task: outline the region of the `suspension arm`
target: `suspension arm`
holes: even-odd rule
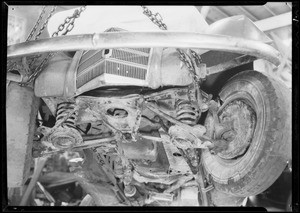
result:
[[[7,58],[24,56],[39,53],[63,51],[92,50],[110,48],[118,48],[165,47],[196,49],[201,49],[232,52],[242,54],[249,55],[264,59],[269,61],[277,66],[280,64],[280,53],[268,44],[258,41],[235,37],[222,35],[212,35],[196,33],[178,32],[111,32],[107,33],[90,34],[76,35],[72,35],[36,40],[8,46],[7,51]]]
[[[90,140],[84,140],[82,144],[78,145],[75,146],[71,148],[73,152],[74,151],[78,151],[84,149],[96,147],[102,144],[104,144],[109,143],[109,142],[118,140],[118,138],[117,136],[113,136],[111,137],[94,139]],[[57,149],[54,147],[52,147],[49,142],[44,144],[46,147],[49,143],[49,147],[50,145],[52,149],[52,151],[42,151],[41,155],[44,156],[53,155],[51,154],[57,153],[59,152],[69,150],[67,149]]]
[[[158,115],[163,117],[172,123],[177,125],[181,127],[182,129],[186,129],[192,132],[193,132],[193,130],[190,126],[186,124],[181,122],[165,113],[159,109],[154,106],[156,105],[152,105],[154,104],[148,102],[147,104],[146,102],[146,107],[150,110]],[[210,141],[211,139],[211,138],[205,135],[199,136],[198,135],[194,137],[200,137],[201,140],[206,140]]]
[[[150,110],[160,116],[166,119],[172,123],[176,125],[183,131],[188,131],[188,133],[193,139],[196,144],[197,148],[213,148],[213,146],[212,139],[207,136],[202,134],[200,135],[190,126],[177,120],[174,118],[168,115],[156,107],[152,103],[146,102],[145,101],[145,106]]]

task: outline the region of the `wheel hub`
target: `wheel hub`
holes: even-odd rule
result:
[[[234,159],[245,154],[252,140],[252,139],[256,124],[256,114],[252,107],[244,101],[240,100],[234,100],[227,104],[222,110],[219,114],[219,119],[221,124],[230,125],[231,127],[231,131],[225,133],[221,136],[228,142],[228,148],[218,153],[219,157],[226,159]]]

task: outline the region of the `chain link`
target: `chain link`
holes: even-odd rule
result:
[[[27,41],[28,41],[32,40],[32,38],[37,29],[37,28],[39,25],[44,15],[46,10],[46,6],[43,6],[42,10],[38,19],[36,23],[30,33],[26,40]],[[37,59],[41,57],[41,54],[34,56],[30,59],[32,59],[30,63],[29,62],[29,67],[33,67],[31,66],[35,63]],[[41,34],[43,31],[45,27],[42,27],[39,31],[38,33],[33,40],[34,40],[38,39],[39,35],[41,35]],[[53,8],[50,13],[50,14],[47,18],[47,20],[50,19],[50,18],[54,12],[56,8],[57,7],[53,7]],[[13,66],[10,70],[14,68]]]
[[[44,15],[46,10],[46,6],[43,6],[42,10],[36,23],[30,33],[26,40],[27,41],[33,40],[37,40],[42,33],[46,27],[50,18],[51,18],[55,11],[57,7],[58,6],[53,6],[51,11],[50,12],[50,13],[46,19],[43,25],[40,29],[36,36],[32,39],[34,34],[36,31]],[[35,56],[33,56],[31,62],[29,63],[29,67],[30,67],[35,63],[37,59],[41,57],[41,54]],[[8,72],[14,69],[17,63],[14,63],[13,65],[8,68]],[[28,85],[31,81],[27,83],[20,83],[20,85]],[[30,80],[33,74],[30,76],[29,77]]]
[[[151,10],[149,10],[146,6],[142,6],[143,10],[143,14],[144,14],[155,24],[161,29],[163,30],[167,30],[167,25],[162,22],[163,18],[162,17],[159,13],[153,14]]]
[[[182,50],[177,48],[178,49],[176,49],[179,54],[179,58],[185,65],[187,67],[193,78],[196,83],[199,84],[200,79],[197,75],[195,71],[194,64],[193,66],[192,60],[188,54],[183,52]],[[150,9],[145,6],[142,5],[143,13],[144,14],[155,24],[161,29],[163,30],[167,30],[167,25],[161,21],[163,21],[163,20],[162,16],[158,13],[153,14],[153,13]],[[194,51],[190,50],[192,54],[193,57],[195,57],[195,60],[201,63],[201,59],[199,55]]]
[[[203,200],[204,205],[208,205],[207,197],[206,192],[207,190],[211,190],[214,186],[210,187],[204,188],[204,179],[201,168],[198,166],[200,162],[199,161],[199,154],[191,153],[187,155],[186,153],[182,152],[184,157],[188,163],[191,169],[194,174],[198,174],[195,177],[201,176],[200,177],[196,179],[202,191],[201,195]],[[176,49],[179,54],[179,59],[185,64],[193,78],[194,82],[198,87],[199,88],[201,80],[197,74],[196,71],[195,66],[199,67],[202,62],[202,60],[200,56],[194,51],[190,49],[189,51],[193,58],[193,60],[190,56],[190,55],[184,52],[181,49],[177,48]],[[167,30],[167,26],[163,23],[162,24],[162,19],[161,15],[157,12],[154,16],[153,14],[147,7],[143,6],[142,7],[145,15],[149,17],[149,19],[161,29],[163,30]],[[191,88],[189,87],[188,89],[190,93],[191,92]],[[196,152],[198,151],[196,150],[192,150]]]
[[[74,27],[74,23],[76,18],[80,17],[80,15],[86,8],[86,6],[82,6],[79,10],[77,9],[74,11],[73,15],[68,17],[65,19],[63,24],[59,25],[58,30],[53,33],[51,37],[55,37],[59,35],[59,32],[62,32],[61,35],[65,35],[71,31]],[[144,14],[155,24],[161,29],[163,30],[167,30],[167,26],[164,22],[163,24],[163,19],[161,15],[158,13],[152,14],[154,13],[145,6],[142,6],[143,10],[143,14]],[[192,60],[189,55],[185,53],[181,50],[177,48],[178,49],[176,49],[179,54],[179,59],[185,64],[189,71],[192,75],[194,80],[197,82],[199,81],[199,78],[196,73],[192,62],[190,61]],[[29,80],[25,83],[22,85],[28,85],[31,81],[37,77],[37,76],[41,71],[43,67],[48,61],[55,53],[49,53],[45,58],[30,77],[29,76]],[[51,18],[57,6],[54,6],[42,27],[34,40],[38,39],[41,34],[46,27],[50,18]],[[196,60],[197,62],[201,62],[201,58],[200,57],[196,52],[192,51],[191,50],[192,55]],[[44,13],[44,7],[38,20],[38,22],[32,31],[35,31],[41,19],[41,15],[42,17]],[[30,34],[29,38],[31,38],[34,32]],[[65,29],[64,33],[62,31]]]
[[[23,86],[25,86],[32,82],[41,71],[44,66],[48,61],[54,54],[55,53],[51,53],[47,55],[35,70],[29,77],[27,82],[20,84]],[[57,7],[58,6],[53,6],[49,14],[44,23],[35,37],[34,40],[37,40],[40,36],[44,30],[47,26],[50,19],[53,15]],[[38,55],[38,57],[35,57],[31,62],[29,65],[30,66],[36,62],[37,58],[38,58],[42,55]]]
[[[62,30],[67,29],[60,35],[65,35],[71,31],[74,27],[74,23],[76,18],[80,17],[80,15],[86,8],[86,6],[82,6],[79,10],[77,8],[74,12],[72,16],[66,18],[63,24],[59,25],[58,30],[52,34],[52,37],[54,37],[58,36],[59,32],[64,31]],[[29,77],[27,82],[19,84],[22,86],[26,86],[29,84],[40,74],[44,67],[47,62],[57,53],[49,53],[43,60],[41,63]],[[39,38],[39,37],[43,31],[46,27],[50,18],[51,18],[55,11],[57,6],[53,6],[53,7],[47,19],[40,30],[35,39]],[[66,25],[67,23],[67,27]]]
[[[42,20],[43,16],[45,13],[46,6],[43,6],[42,12],[41,12],[39,17],[36,23],[30,33],[26,40],[27,41],[31,40],[31,39],[33,36],[36,30],[39,25],[41,20]]]
[[[37,40],[40,36],[44,30],[47,26],[48,23],[50,19],[53,15],[57,7],[58,6],[53,6],[52,9],[49,14],[43,25],[40,29],[34,40]]]
[[[49,61],[49,59],[55,55],[55,53],[51,53],[49,54],[45,57],[41,63],[36,69],[29,77],[27,82],[23,83],[21,83],[21,86],[26,86],[33,81],[42,70],[43,69],[45,64]]]
[[[44,15],[46,10],[46,6],[43,6],[42,10],[36,22],[36,23],[29,34],[26,40],[27,41],[31,40],[39,25]],[[17,64],[15,61],[14,63],[12,63],[7,65],[8,69],[8,72],[14,69],[15,69],[15,68]],[[36,57],[33,57],[33,59],[29,66],[36,60]]]
[[[195,81],[198,85],[200,81],[200,79],[195,70],[195,68],[192,61],[191,56],[186,53],[185,53],[179,49],[177,49],[177,50],[179,54],[179,59],[185,64],[193,78],[194,82]],[[200,56],[196,53],[194,54],[197,54],[197,59],[196,59],[197,61],[199,57],[200,59]],[[191,52],[193,51],[191,50],[190,50]],[[201,61],[201,60],[202,59],[198,60]]]
[[[75,10],[72,16],[67,17],[64,21],[64,23],[60,24],[57,30],[52,34],[52,38],[53,37],[59,36],[59,33],[62,32],[61,35],[65,35],[69,32],[74,28],[74,23],[76,18],[79,18],[81,13],[86,9],[86,6],[83,6],[78,9]],[[66,30],[63,32],[61,31]]]

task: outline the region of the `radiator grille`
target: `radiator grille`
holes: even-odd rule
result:
[[[103,50],[99,50],[101,51],[93,51],[92,53],[88,52],[84,53],[79,63],[77,74],[79,76],[85,72],[87,70],[85,69],[91,68],[91,67],[96,65],[104,60],[102,56],[103,54]]]
[[[95,50],[85,51],[80,59],[77,71],[77,78],[76,83],[78,88],[82,86],[93,79],[105,73],[115,75],[127,77],[136,79],[145,80],[147,72],[147,70],[151,48],[118,48],[116,49],[109,49]],[[109,32],[124,31],[124,30],[117,28],[110,28],[104,32]]]
[[[77,88],[81,87],[83,85],[93,79],[103,74],[105,70],[105,61],[100,62],[98,65],[93,68],[89,69],[88,71],[81,74],[82,75],[77,75],[77,79],[76,84],[77,82]]]
[[[135,50],[141,52],[143,52],[149,54],[150,52],[150,48],[129,48],[127,49]]]
[[[99,52],[99,50],[93,50],[89,51],[85,51],[82,56],[80,60],[80,64],[84,62],[85,61],[98,52]],[[101,53],[102,51],[100,49]]]
[[[129,50],[123,49],[114,49],[112,52],[112,56],[110,57],[117,59],[134,63],[138,64],[147,65],[148,63],[148,58],[150,57],[146,56],[140,55],[137,53],[127,52],[131,50],[127,49]]]
[[[131,50],[121,49],[113,49],[110,57],[106,58],[103,55],[106,50],[94,51],[92,52],[88,51],[83,54],[78,66],[77,73],[77,88],[78,88],[95,78],[105,73],[127,77],[132,78],[138,79],[145,80],[147,72],[147,68],[149,61],[149,56],[145,56],[145,53],[139,55],[136,49],[134,54]]]
[[[146,76],[146,71],[148,70],[140,68],[126,65],[125,64],[121,64],[108,61],[106,61],[106,73],[111,74],[127,77],[139,79],[144,80]]]

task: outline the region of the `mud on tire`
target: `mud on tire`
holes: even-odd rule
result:
[[[256,116],[256,123],[251,140],[245,152],[241,155],[231,159],[225,159],[218,154],[213,155],[207,150],[203,151],[202,156],[202,161],[206,172],[210,174],[213,180],[215,188],[218,190],[231,195],[245,197],[258,194],[270,187],[280,175],[286,166],[289,159],[291,159],[291,91],[276,79],[256,71],[244,71],[231,78],[222,89],[219,95],[224,104],[230,100],[238,99],[243,100],[251,106],[255,112]],[[208,115],[205,122],[209,133],[212,123],[212,116]]]

